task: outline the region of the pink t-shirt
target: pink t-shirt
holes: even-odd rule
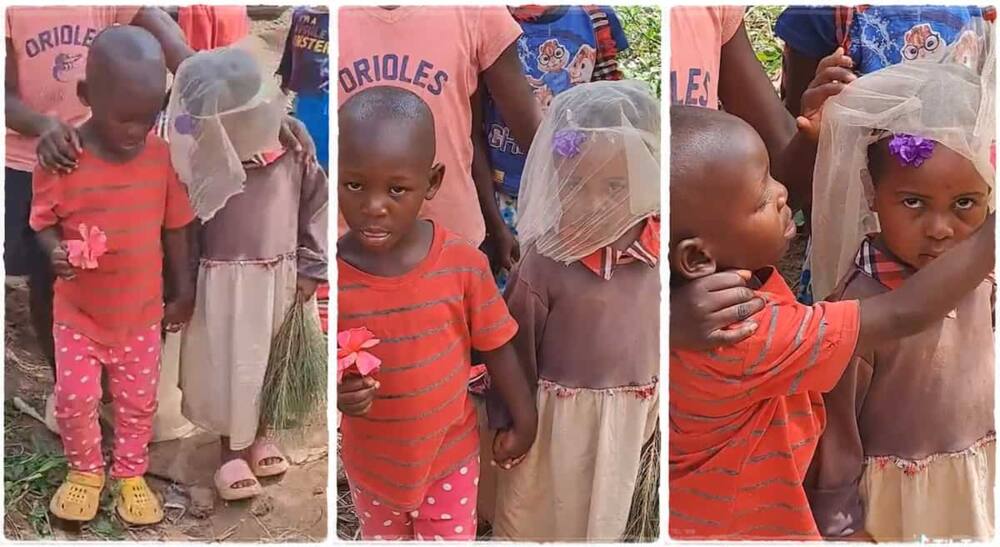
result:
[[[718,6],[714,7],[675,7],[671,9],[671,40],[670,75],[672,104],[690,105],[715,109],[719,108],[718,93],[718,83],[722,46],[732,39],[743,20],[744,8],[737,6]]]
[[[90,110],[77,98],[77,82],[84,79],[88,49],[98,33],[114,24],[130,24],[140,8],[124,6],[96,6],[90,7],[49,6],[45,7],[8,7],[6,14],[6,37],[12,44],[17,73],[17,93],[26,105],[43,114],[54,115],[64,122],[77,126],[90,117]],[[37,138],[24,136],[8,129],[6,137],[6,167],[31,172],[37,162],[36,153]]]
[[[427,102],[433,112],[436,126],[437,158],[446,168],[443,184],[434,199],[424,204],[421,214],[478,245],[485,237],[485,227],[471,171],[473,151],[471,139],[472,123],[470,96],[476,91],[479,74],[489,68],[523,32],[505,7],[430,7],[404,6],[391,10],[375,7],[354,7],[341,9],[339,15],[338,106],[342,104],[356,92],[376,85],[395,85],[414,92]],[[341,234],[346,229],[341,221]]]

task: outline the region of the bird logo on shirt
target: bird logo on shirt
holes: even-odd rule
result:
[[[77,67],[77,63],[83,58],[83,54],[74,54],[60,53],[55,56],[52,72],[52,75],[55,80],[61,82],[67,82],[72,80],[66,76]]]

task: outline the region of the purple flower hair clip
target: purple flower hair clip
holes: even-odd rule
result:
[[[896,157],[900,164],[904,166],[920,167],[926,159],[930,158],[934,150],[935,142],[925,138],[908,134],[895,134],[889,142],[889,150],[892,155]]]
[[[571,158],[577,156],[581,150],[581,144],[587,140],[587,136],[584,132],[576,130],[562,130],[555,133],[553,140],[553,146],[556,153],[565,158]]]
[[[175,130],[180,134],[185,135],[190,135],[194,134],[197,128],[197,119],[188,114],[181,114],[175,118],[174,123]]]

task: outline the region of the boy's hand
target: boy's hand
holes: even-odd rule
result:
[[[764,308],[764,301],[745,286],[751,275],[749,271],[728,271],[717,273],[694,280],[679,288],[671,289],[670,300],[670,347],[692,350],[706,350],[722,346],[730,346],[746,339],[756,331],[758,324],[746,320]],[[723,330],[740,322],[744,323],[734,329]]]
[[[370,377],[362,377],[355,374],[347,374],[337,388],[337,407],[343,414],[356,417],[365,415],[370,411],[376,392],[380,385],[376,380]]]
[[[195,304],[195,300],[193,296],[180,296],[166,303],[164,310],[164,315],[163,322],[165,331],[173,333],[179,332],[184,325],[190,320],[193,314]]]
[[[796,121],[798,129],[814,141],[818,141],[820,128],[822,107],[826,100],[838,94],[850,83],[857,79],[857,75],[853,71],[853,60],[848,56],[844,54],[844,50],[841,46],[832,54],[821,60],[817,68],[816,76],[803,94],[801,102],[801,114]]]
[[[64,243],[61,243],[51,251],[49,256],[52,269],[55,275],[66,280],[71,280],[75,278],[75,273],[68,259],[68,253]]]
[[[516,423],[511,428],[500,430],[496,433],[493,443],[493,462],[504,469],[509,469],[521,463],[534,442],[536,434],[536,426],[520,427]]]
[[[297,286],[296,295],[297,301],[303,303],[309,301],[315,293],[320,282],[318,280],[303,276],[297,276]]]
[[[509,228],[505,225],[487,237],[491,240],[486,247],[492,256],[489,256],[491,265],[498,271],[502,269],[511,271],[516,263],[520,260],[520,248],[517,239]]]
[[[78,157],[82,152],[82,145],[77,129],[55,118],[51,118],[48,126],[41,134],[36,150],[38,161],[43,168],[54,173],[64,174],[72,172],[78,166]]]

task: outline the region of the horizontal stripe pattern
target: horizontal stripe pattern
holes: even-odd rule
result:
[[[471,369],[471,350],[490,351],[509,341],[518,329],[494,283],[485,256],[464,240],[437,226],[429,254],[415,269],[395,279],[369,275],[339,260],[337,331],[364,327],[372,331],[381,342],[369,351],[383,362],[376,376],[381,384],[370,412],[362,417],[344,417],[341,427],[343,438],[343,464],[354,482],[385,504],[411,511],[420,504],[430,483],[445,471],[469,460],[478,450],[477,418],[466,387]]]
[[[57,280],[55,288],[54,313],[56,321],[71,327],[102,344],[117,346],[137,331],[159,322],[163,313],[163,266],[162,229],[180,229],[195,219],[186,192],[172,168],[166,143],[151,135],[139,156],[124,164],[111,164],[85,151],[81,157],[79,166],[72,174],[56,176],[36,167],[32,181],[34,191],[30,222],[35,231],[56,226],[63,240],[80,240],[79,225],[99,227],[107,236],[107,253],[98,259],[98,268],[94,270],[77,270],[74,280]]]
[[[769,303],[755,334],[737,346],[702,352],[672,350],[670,356],[670,536],[679,539],[820,539],[801,484],[826,420],[821,393],[832,389],[852,357],[859,324],[858,302],[822,303],[810,307],[798,304],[782,278],[772,271],[757,293]]]

